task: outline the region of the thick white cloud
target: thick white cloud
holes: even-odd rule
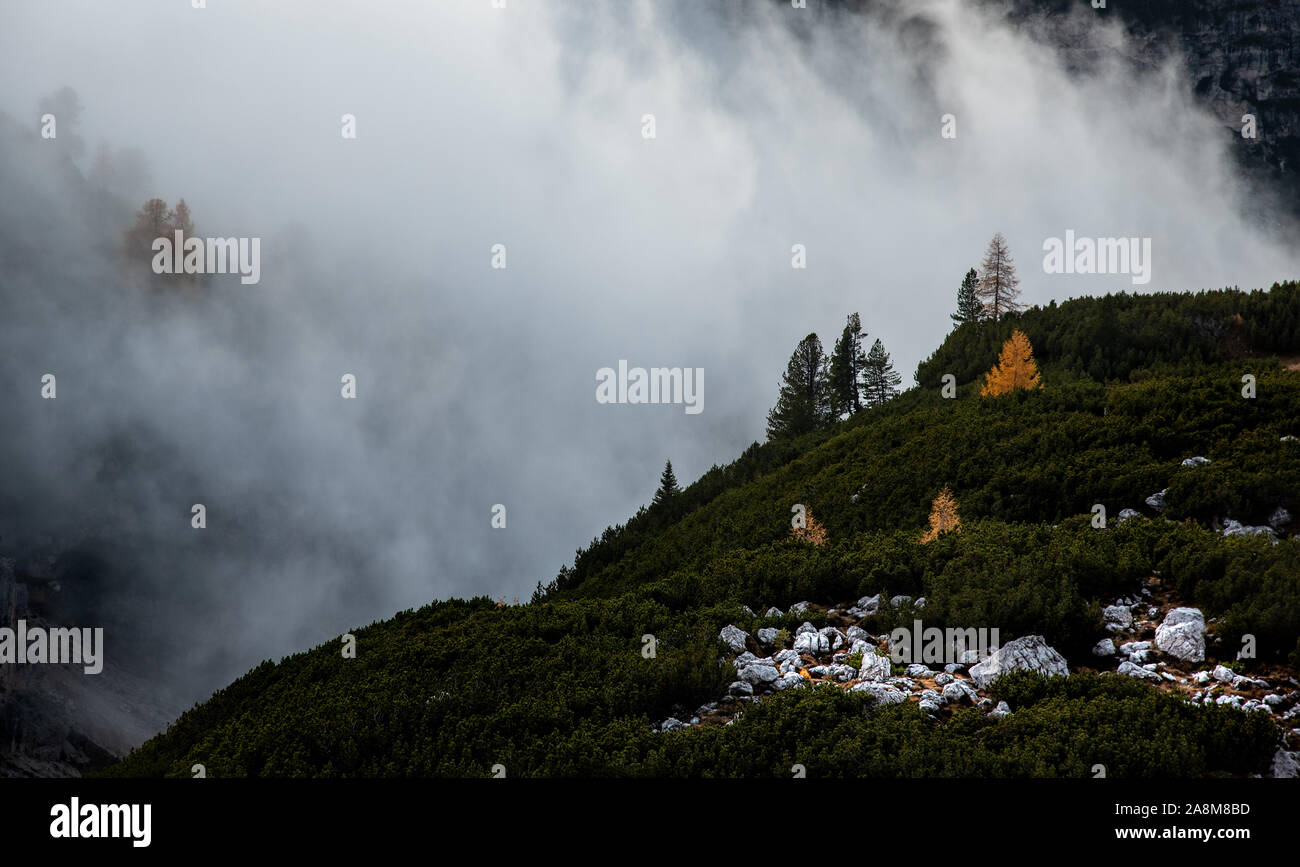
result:
[[[230,643],[187,699],[258,661],[440,596],[483,594],[525,597],[589,539],[649,500],[666,457],[686,482],[760,438],[785,363],[801,336],[816,330],[829,349],[850,311],[891,350],[905,381],[947,332],[957,286],[996,230],[1008,237],[1028,303],[1133,288],[1127,278],[1044,275],[1041,243],[1071,228],[1083,236],[1151,236],[1155,261],[1150,290],[1264,285],[1296,275],[1297,254],[1261,231],[1230,175],[1226,133],[1196,109],[1173,69],[1139,77],[1117,60],[1084,79],[1068,76],[1052,51],[953,0],[885,4],[869,19],[789,9],[784,3],[608,2],[450,0],[436,3],[242,2],[111,4],[84,2],[11,4],[0,39],[1,109],[34,130],[38,97],[71,84],[85,105],[83,136],[147,151],[156,196],[189,201],[201,233],[263,237],[263,279],[257,287],[229,286],[202,315],[130,313],[129,340],[70,346],[52,318],[8,326],[17,364],[40,366],[49,347],[115,377],[113,404],[69,382],[62,425],[82,425],[76,441],[91,449],[106,419],[146,427],[172,446],[175,469],[130,490],[146,521],[158,521],[204,486],[220,493],[211,524],[235,512],[253,527],[238,543],[183,562],[209,614],[185,625],[186,637]],[[595,371],[618,363],[705,368],[704,413],[690,417],[678,406],[601,406],[594,401]],[[362,399],[347,405],[336,396],[341,373],[358,373]],[[492,244],[508,245],[508,270],[489,268]],[[507,504],[508,529],[489,528],[491,504]],[[940,139],[940,115],[956,114],[958,138]],[[793,243],[807,245],[808,269],[789,268]],[[342,114],[357,116],[358,139],[340,138]],[[60,298],[96,291],[90,283],[58,287]],[[15,434],[9,456],[29,457],[28,441]],[[656,116],[657,138],[640,136],[645,113]]]

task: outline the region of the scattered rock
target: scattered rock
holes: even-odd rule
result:
[[[837,664],[829,667],[829,676],[837,682],[844,683],[856,678],[857,670],[850,665]]]
[[[845,640],[843,634],[833,627],[826,627],[820,630],[820,635],[828,641],[831,652],[841,649],[845,644]]]
[[[873,615],[878,613],[880,601],[880,594],[872,596],[864,596],[857,601],[856,605],[850,608],[848,612],[850,616],[861,618]]]
[[[1159,674],[1142,667],[1130,661],[1126,660],[1120,663],[1117,671],[1119,674],[1141,679],[1159,681],[1162,679]]]
[[[763,659],[748,665],[738,672],[738,678],[756,687],[768,685],[783,676],[770,659]]]
[[[767,627],[757,630],[757,637],[762,646],[769,647],[775,644],[778,634],[778,630],[773,627]]]
[[[1148,641],[1136,641],[1132,642],[1127,642],[1119,646],[1119,652],[1127,656],[1130,661],[1137,663],[1143,663],[1147,661],[1152,647],[1152,642]]]
[[[920,695],[920,700],[933,702],[938,705],[944,704],[945,702],[940,693],[932,689],[924,689]]]
[[[1098,642],[1091,650],[1092,655],[1096,657],[1110,657],[1116,655],[1116,649],[1112,639],[1106,638]]]
[[[903,691],[891,685],[872,682],[862,682],[850,687],[850,691],[867,692],[875,698],[876,703],[880,705],[895,704],[905,701],[907,696]]]
[[[783,617],[784,613],[779,609],[773,606],[766,611],[764,615],[765,618],[776,618]]]
[[[979,689],[985,688],[998,677],[1010,671],[1021,670],[1033,671],[1045,676],[1068,676],[1068,666],[1064,657],[1048,645],[1042,636],[1031,635],[1016,639],[1004,645],[987,659],[970,669],[970,675]]]
[[[800,601],[791,605],[788,613],[797,616],[803,615],[808,608],[809,604],[807,601]]]
[[[1131,611],[1128,607],[1121,605],[1111,605],[1103,609],[1103,619],[1109,631],[1119,631],[1126,630],[1131,627],[1133,620]]]
[[[872,648],[870,653],[864,653],[857,677],[865,681],[883,681],[889,678],[892,673],[891,661],[889,657],[880,655]]]
[[[1141,513],[1131,508],[1126,508],[1121,510],[1118,516],[1118,522],[1121,523],[1128,520],[1141,517]]]
[[[803,676],[797,673],[786,673],[777,678],[772,684],[772,688],[777,691],[782,691],[787,689],[804,685],[809,682]]]
[[[963,681],[954,680],[943,687],[942,696],[949,704],[959,704],[964,702],[975,703],[979,698],[977,693],[967,684]]]
[[[746,640],[749,634],[733,625],[728,625],[721,630],[719,634],[719,639],[730,648],[732,652],[739,653],[744,651],[746,647]]]
[[[1181,661],[1201,663],[1205,658],[1205,622],[1203,613],[1197,608],[1180,607],[1169,611],[1155,633],[1155,645],[1157,649]]]
[[[799,653],[819,656],[831,651],[830,640],[822,633],[813,631],[799,633],[795,638],[792,648]]]
[[[935,676],[935,682],[938,687],[943,687],[953,682],[955,678],[952,674],[945,672],[944,673],[940,673]]]
[[[1226,683],[1231,683],[1236,676],[1234,672],[1222,665],[1216,665],[1211,674],[1214,680]]]
[[[1000,719],[1012,714],[1012,712],[1006,701],[999,701],[995,709],[988,713],[987,716],[994,719]]]
[[[784,649],[775,654],[772,658],[778,665],[788,663],[797,663],[801,660],[798,653],[792,649]]]
[[[1264,536],[1275,542],[1277,541],[1271,526],[1254,526],[1244,525],[1232,519],[1224,519],[1223,524],[1223,535],[1229,537],[1235,536],[1246,537]]]
[[[913,663],[906,666],[905,673],[908,678],[922,677],[926,677],[933,674],[932,670],[925,665],[920,663]]]
[[[1195,456],[1183,460],[1180,464],[1184,467],[1193,467],[1207,465],[1211,463],[1210,459],[1200,456]]]
[[[1271,514],[1268,520],[1269,525],[1275,530],[1280,530],[1291,523],[1292,517],[1289,511],[1282,506],[1278,506]]]
[[[1162,511],[1167,508],[1166,498],[1167,488],[1148,497],[1145,501],[1148,506],[1158,511]]]

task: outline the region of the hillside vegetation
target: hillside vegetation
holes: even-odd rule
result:
[[[510,776],[788,776],[797,762],[812,776],[1084,776],[1100,761],[1112,777],[1263,773],[1279,742],[1280,726],[1270,714],[1197,704],[1129,677],[1091,671],[1090,648],[1105,635],[1101,611],[1110,599],[1137,595],[1149,577],[1210,618],[1215,652],[1224,662],[1252,635],[1257,656],[1232,663],[1238,672],[1270,675],[1300,669],[1300,545],[1289,517],[1277,536],[1224,536],[1225,520],[1260,526],[1284,511],[1300,515],[1300,439],[1300,388],[1300,287],[1290,282],[1263,292],[1222,291],[1081,299],[958,327],[916,372],[917,387],[822,431],[751,446],[736,462],[709,471],[668,504],[654,504],[595,540],[525,605],[503,606],[484,598],[442,601],[356,631],[357,658],[344,658],[337,638],[276,663],[267,661],[202,703],[106,773],[127,776],[188,776],[197,762],[212,776],[490,776],[497,764]],[[1015,712],[1000,720],[968,707],[935,721],[910,702],[876,708],[871,696],[820,685],[753,699],[731,722],[659,732],[656,722],[717,700],[736,677],[717,636],[722,627],[796,629],[805,620],[822,627],[836,606],[874,594],[923,598],[926,626],[996,625],[1004,638],[1040,634],[1070,662],[1070,678],[1007,675],[991,687]],[[1044,388],[980,398],[981,382],[1015,328],[1029,336]],[[947,487],[961,508],[961,529],[922,543],[932,500]],[[791,538],[791,511],[802,503],[826,530],[823,545]],[[860,624],[874,634],[922,615],[907,604],[883,607]],[[955,399],[941,396],[942,377],[951,372],[959,383]],[[1104,530],[1092,523],[1095,503],[1110,516]],[[1246,374],[1255,377],[1255,397],[1242,397]],[[1144,502],[1164,490],[1163,511]],[[812,606],[798,616],[787,609],[801,600]],[[1183,466],[1194,455],[1211,459],[1207,465]],[[1125,507],[1143,514],[1119,523]]]

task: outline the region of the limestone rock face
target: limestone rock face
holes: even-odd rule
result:
[[[1256,116],[1261,131],[1251,143],[1253,153],[1241,165],[1250,181],[1274,188],[1295,214],[1300,214],[1300,125],[1300,57],[1294,47],[1300,43],[1300,8],[1295,3],[1264,0],[1180,0],[1175,4],[1111,3],[1112,13],[1129,37],[1122,46],[1106,40],[1105,29],[1092,26],[1086,17],[1068,14],[1070,4],[1049,4],[1034,0],[1003,0],[1011,19],[1021,21],[1044,43],[1054,48],[1068,69],[1084,74],[1107,62],[1125,62],[1135,70],[1150,69],[1154,58],[1178,57],[1179,85],[1226,130],[1241,136],[1244,113]]]

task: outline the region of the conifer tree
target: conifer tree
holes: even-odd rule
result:
[[[671,511],[675,510],[681,490],[675,477],[670,460],[668,460],[661,475],[660,485],[653,499],[653,504]]]
[[[169,219],[170,213],[164,200],[157,198],[150,198],[137,213],[135,224],[124,232],[124,241],[121,250],[122,259],[127,266],[137,272],[147,284],[156,284],[160,279],[152,273],[151,264],[154,254],[152,246],[154,239],[161,237],[172,237]]]
[[[188,206],[182,198],[173,210],[167,214],[167,223],[172,232],[180,230],[186,240],[194,234],[194,227]]]
[[[1017,328],[1002,347],[997,363],[986,375],[985,383],[981,390],[981,396],[996,396],[1008,393],[1017,388],[1043,388],[1033,354],[1032,346],[1027,336]]]
[[[1025,306],[1017,301],[1019,294],[1019,282],[1009,248],[1003,235],[999,232],[991,239],[980,269],[978,297],[982,300],[985,314],[996,321],[1005,314],[1020,311]]]
[[[826,530],[815,518],[812,511],[807,509],[804,527],[792,527],[791,534],[794,538],[820,546],[826,542]]]
[[[880,406],[895,395],[902,378],[894,369],[889,355],[880,339],[876,339],[866,357],[863,380],[863,392],[866,404],[871,407]]]
[[[803,339],[791,357],[784,375],[777,404],[768,414],[768,440],[784,437],[798,436],[824,427],[831,419],[831,406],[828,363],[818,336],[814,332]]]
[[[976,321],[983,317],[983,306],[978,297],[979,285],[979,279],[976,271],[973,267],[966,274],[958,290],[957,297],[957,312],[951,315],[952,320],[958,325]]]
[[[830,359],[829,380],[833,405],[832,412],[836,419],[847,413],[853,415],[862,409],[861,382],[866,360],[862,345],[865,335],[861,327],[859,315],[855,312],[848,316],[843,332],[835,345]]]
[[[935,498],[932,503],[932,509],[929,520],[930,527],[920,540],[924,543],[932,541],[942,532],[960,530],[960,519],[956,500],[949,488],[945,486]]]

